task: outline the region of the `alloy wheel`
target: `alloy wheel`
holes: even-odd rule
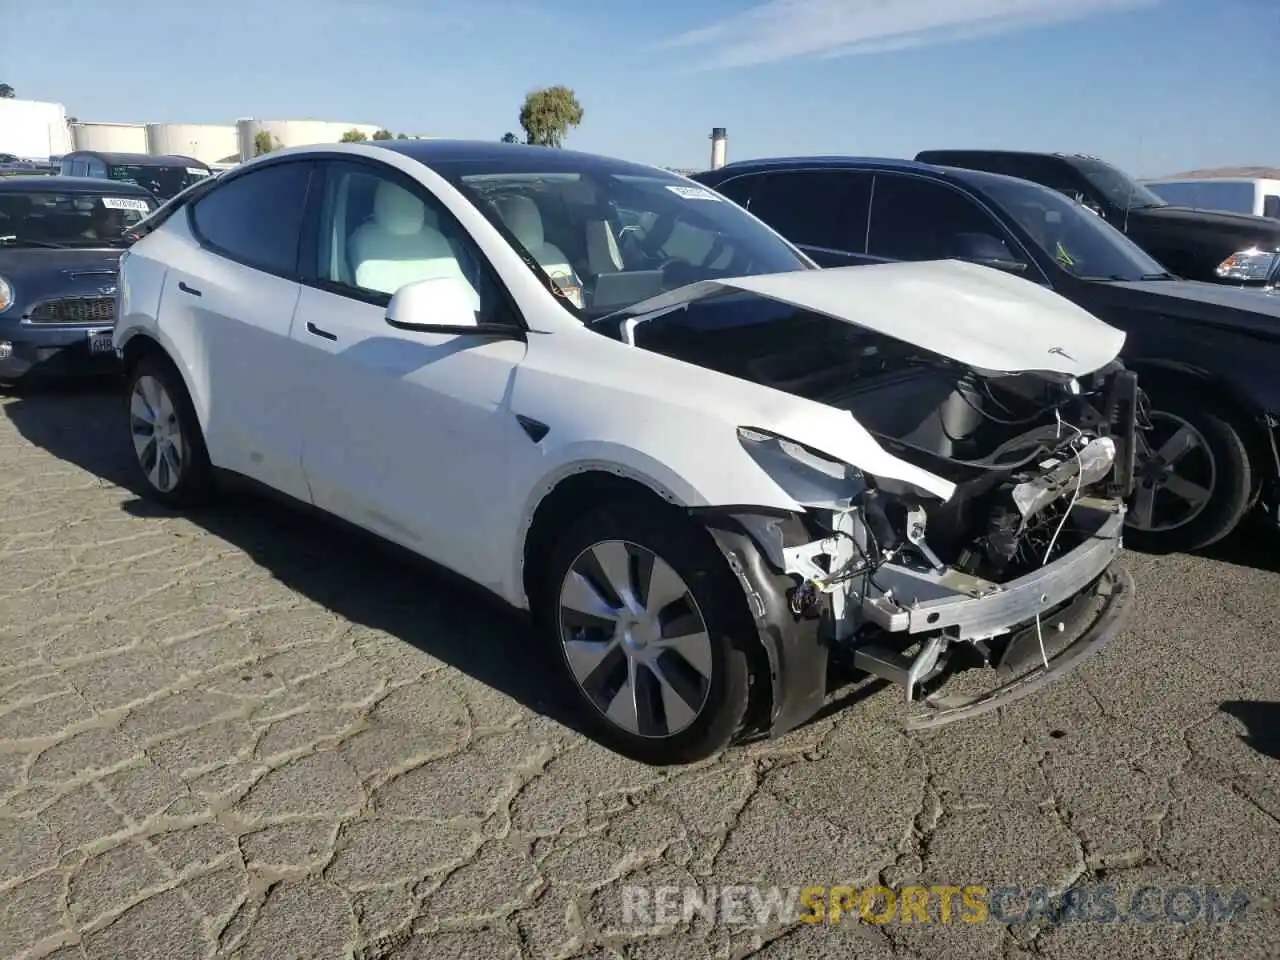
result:
[[[180,482],[184,465],[182,431],[176,407],[163,384],[158,378],[144,374],[135,381],[130,399],[131,432],[136,456],[148,480],[156,490],[165,493],[172,491]]]
[[[707,702],[713,670],[712,645],[705,619],[684,580],[667,562],[643,546],[619,539],[596,542],[579,553],[562,580],[559,598],[559,629],[566,662],[582,693],[611,723],[633,735],[651,738],[670,738],[691,726]]]
[[[1154,410],[1150,412],[1151,429],[1139,433],[1137,456],[1137,487],[1126,519],[1129,526],[1145,532],[1164,532],[1184,526],[1200,515],[1211,500],[1217,484],[1217,464],[1208,444],[1200,431],[1181,418],[1167,412]]]

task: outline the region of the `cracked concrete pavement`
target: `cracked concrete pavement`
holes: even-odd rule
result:
[[[859,958],[1280,957],[1280,915],[1273,900],[1280,875],[1280,622],[1275,540],[1256,539],[1224,549],[1218,558],[1130,556],[1140,595],[1134,621],[1105,654],[1072,677],[997,715],[926,735],[904,735],[895,690],[867,695],[778,741],[749,745],[687,770],[659,771],[626,762],[581,737],[561,711],[524,630],[462,589],[338,529],[249,497],[191,518],[168,515],[129,492],[120,400],[95,389],[12,396],[0,402],[0,925],[0,956],[37,958],[445,958],[843,956]],[[866,884],[1114,884],[1124,894],[1145,884],[1244,887],[1252,901],[1245,921],[1231,924],[895,924],[743,928],[702,920],[666,928],[622,924],[621,885]]]

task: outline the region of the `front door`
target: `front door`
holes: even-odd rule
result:
[[[292,335],[311,357],[303,432],[303,464],[314,502],[321,508],[409,548],[480,583],[498,585],[508,571],[483,570],[488,527],[495,519],[490,493],[508,484],[507,453],[522,435],[509,406],[510,387],[527,348],[515,316],[482,256],[463,229],[424,187],[390,167],[373,161],[326,161],[315,234],[304,246],[304,282]],[[390,326],[384,317],[391,295],[405,283],[442,276],[464,277],[476,291],[481,323],[510,323],[513,339],[407,331]]]

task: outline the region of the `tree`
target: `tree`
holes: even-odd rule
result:
[[[0,99],[13,99],[16,95],[13,87],[7,83],[0,83]]]
[[[511,144],[516,144],[520,142],[516,134],[512,132],[508,131],[501,137],[501,142]]]
[[[353,127],[341,135],[339,142],[346,143],[364,142],[368,140],[367,134]]]
[[[393,133],[385,129],[380,129],[372,135],[372,140],[389,140],[394,139]]]
[[[405,140],[410,138],[404,133],[402,132],[396,135],[396,139],[401,140]]]
[[[261,156],[269,153],[281,148],[283,144],[268,131],[262,130],[256,133],[253,140],[254,156]]]
[[[581,123],[584,112],[573,91],[562,84],[533,91],[527,95],[520,111],[519,122],[526,134],[526,144],[561,147],[570,130]]]

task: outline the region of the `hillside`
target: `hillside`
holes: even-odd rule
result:
[[[1267,178],[1280,179],[1280,167],[1248,166],[1238,166],[1236,167],[1224,167],[1198,170],[1168,175],[1162,179],[1195,178],[1212,178],[1216,177],[1231,178]]]

